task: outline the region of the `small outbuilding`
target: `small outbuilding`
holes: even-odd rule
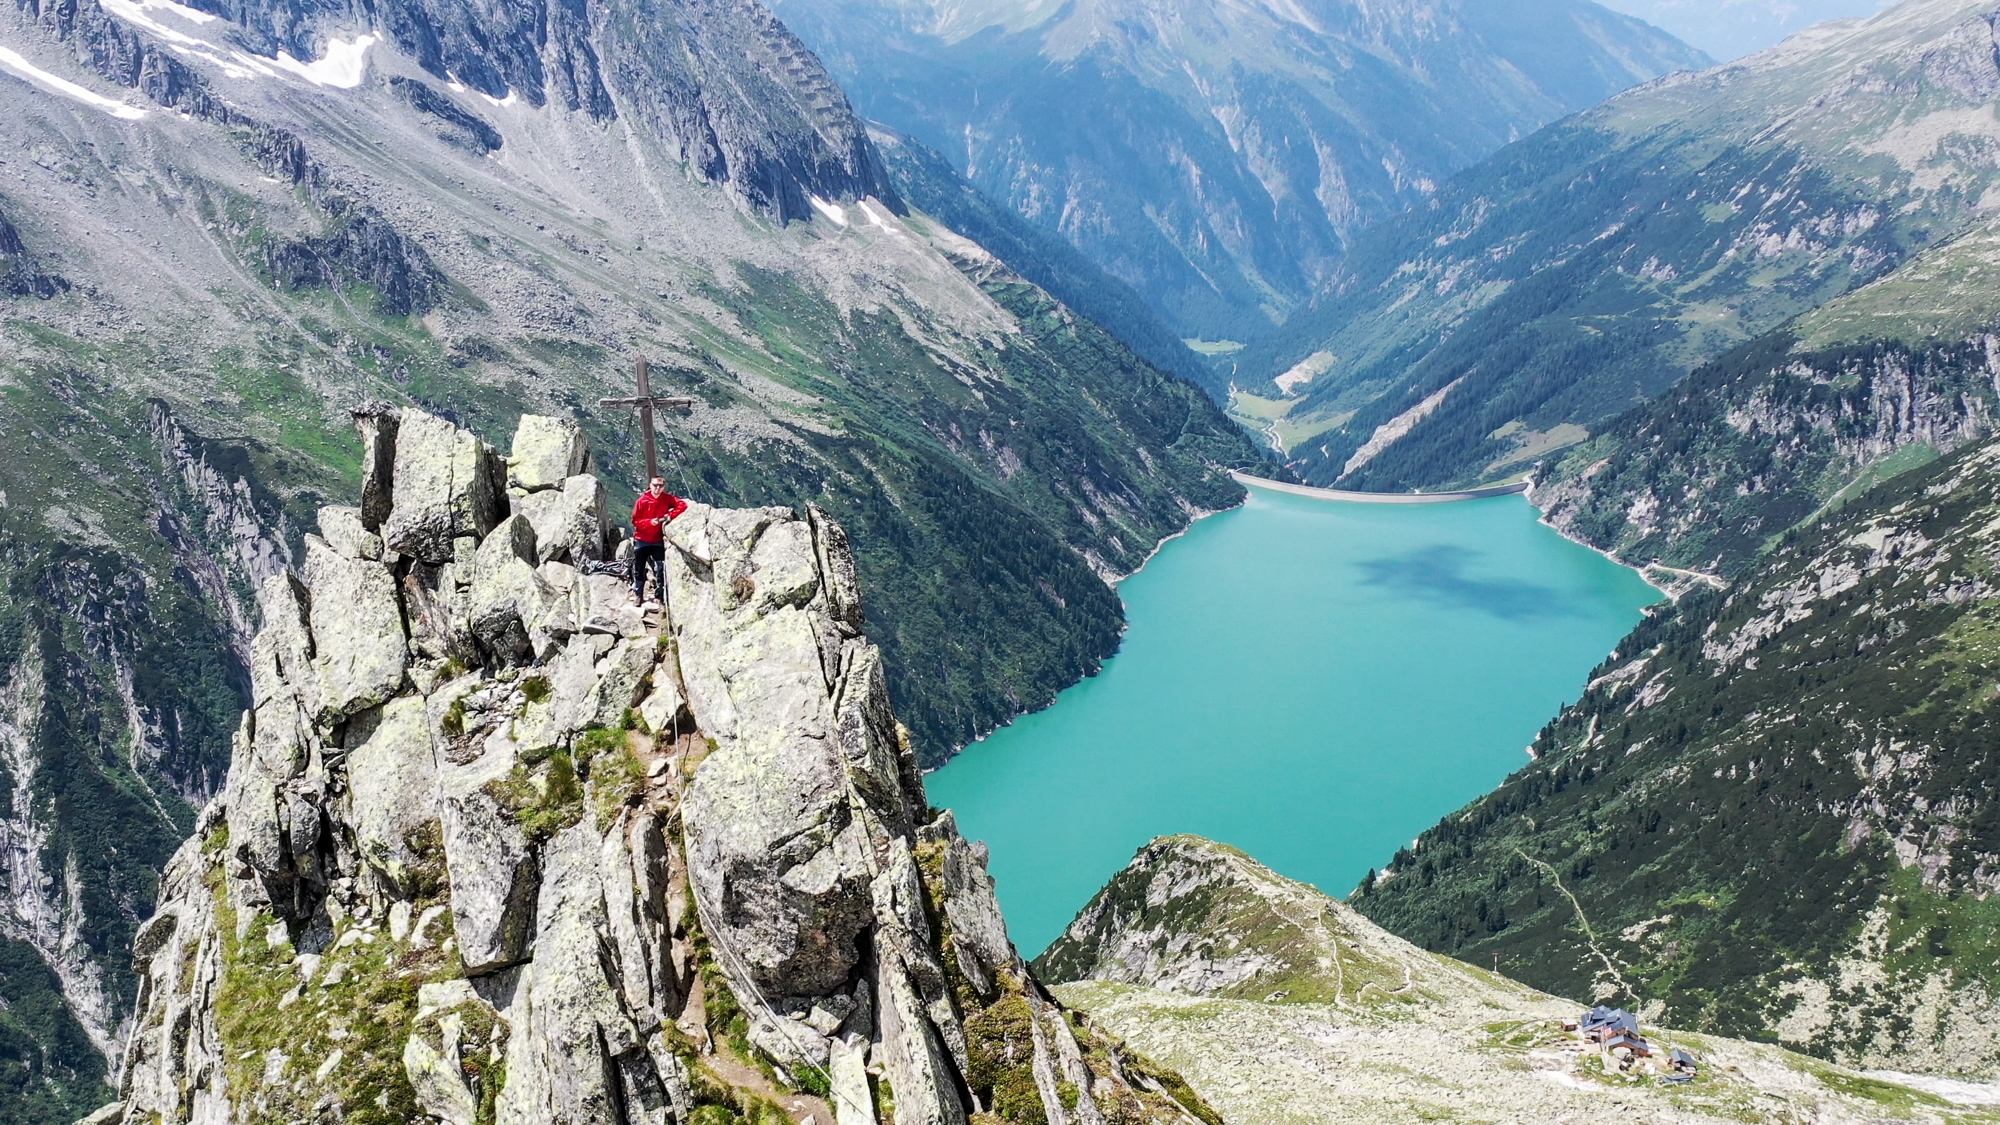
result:
[[[1602,1049],[1607,1053],[1612,1053],[1622,1048],[1628,1051],[1632,1058],[1644,1058],[1651,1057],[1653,1053],[1651,1045],[1634,1031],[1620,1030],[1602,1041]]]
[[[1670,1066],[1674,1071],[1691,1076],[1697,1072],[1698,1068],[1697,1061],[1693,1055],[1684,1049],[1676,1048],[1669,1053],[1668,1060]]]

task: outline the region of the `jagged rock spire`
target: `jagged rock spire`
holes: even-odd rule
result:
[[[523,418],[510,459],[431,414],[375,406],[356,413],[365,448],[362,507],[324,509],[300,577],[280,574],[265,586],[267,624],[253,644],[254,708],[243,716],[228,785],[167,868],[157,916],[142,929],[135,954],[143,984],[113,1120],[201,1123],[310,1120],[689,1125],[778,1112],[831,1125],[960,1125],[979,1115],[1053,1122],[1164,1121],[1213,1112],[1175,1100],[1148,1066],[1064,1017],[1009,945],[983,855],[929,809],[918,768],[888,702],[880,655],[861,633],[861,597],[845,532],[820,510],[692,508],[668,529],[670,612],[653,618],[626,604],[621,579],[593,571],[614,545],[579,430],[557,419]]]

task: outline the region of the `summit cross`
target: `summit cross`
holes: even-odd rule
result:
[[[642,425],[646,466],[646,482],[659,476],[653,410],[657,408],[684,408],[693,406],[693,399],[682,397],[656,397],[651,394],[649,363],[644,356],[637,358],[636,369],[638,396],[633,398],[606,398],[600,400],[600,407],[616,407],[637,408]]]

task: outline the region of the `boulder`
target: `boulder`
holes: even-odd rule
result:
[[[872,916],[867,833],[853,814],[845,770],[832,745],[834,710],[816,615],[786,599],[818,585],[799,576],[816,568],[812,541],[787,509],[721,511],[697,506],[669,526],[669,566],[688,701],[702,730],[718,742],[690,785],[682,805],[691,875],[709,931],[736,951],[744,984],[772,997],[819,996],[839,989],[857,967],[856,939]],[[784,529],[759,554],[760,542],[775,528]]]
[[[960,968],[982,996],[991,997],[996,990],[995,974],[1004,970],[1019,979],[1026,973],[1011,945],[997,899],[995,884],[986,868],[986,849],[970,845],[954,831],[946,844],[942,868],[945,916],[950,928]]]
[[[542,669],[541,676],[548,684],[547,695],[541,700],[528,702],[520,719],[514,723],[513,736],[523,753],[530,754],[567,745],[574,735],[589,724],[588,696],[596,683],[594,638],[586,635],[573,638]]]
[[[578,627],[584,632],[616,636],[624,635],[624,611],[630,607],[630,582],[612,575],[584,574],[573,592]]]
[[[527,627],[549,596],[534,571],[537,564],[535,534],[527,518],[515,515],[500,523],[480,544],[472,563],[468,613],[470,630],[481,646],[504,662],[525,661],[534,653]]]
[[[464,765],[446,760],[438,762],[439,807],[455,936],[467,975],[487,974],[522,962],[530,952],[538,873],[530,843],[512,814],[487,788],[510,777],[517,762],[512,742],[497,733],[485,741],[483,754]]]
[[[423,855],[411,846],[437,826],[436,767],[423,698],[403,695],[376,711],[357,717],[347,736],[347,819],[361,858],[389,882],[398,893],[411,898],[420,893],[418,865],[437,858]]]
[[[596,666],[594,683],[586,697],[581,718],[582,726],[615,727],[622,725],[625,711],[639,703],[659,658],[659,644],[654,638],[642,636],[620,640]]]
[[[684,700],[672,677],[666,670],[657,670],[652,679],[652,687],[638,707],[640,718],[649,732],[658,733],[666,732],[684,705]]]
[[[538,582],[535,603],[524,611],[524,621],[536,660],[545,660],[578,631],[573,593],[583,577],[574,567],[562,562],[548,561],[539,565],[535,571]]]
[[[252,641],[250,667],[252,701],[251,745],[259,756],[264,772],[280,780],[292,777],[304,767],[309,745],[314,741],[310,719],[319,709],[318,679],[313,666],[314,652],[306,589],[289,570],[268,578],[259,592],[266,625]]]
[[[460,1042],[463,1032],[463,1019],[451,1012],[438,1021],[443,1050],[431,1047],[423,1031],[414,1031],[406,1043],[402,1056],[403,1065],[420,1107],[432,1118],[446,1125],[475,1125],[477,1117],[477,1099],[468,1084],[462,1067]]]
[[[314,669],[319,693],[316,720],[326,727],[355,712],[385,702],[403,684],[408,652],[403,619],[392,572],[380,563],[345,557],[318,536],[308,535],[305,577],[316,605],[329,608],[313,616]]]
[[[606,502],[604,488],[594,475],[578,475],[561,482],[561,486],[530,493],[514,500],[514,512],[527,518],[535,530],[540,560],[564,560],[574,565],[603,559],[606,534]]]
[[[573,419],[531,415],[523,415],[518,423],[507,464],[509,486],[530,493],[556,487],[567,479],[584,472],[587,459],[587,447],[581,427]]]
[[[382,557],[383,545],[379,536],[364,525],[360,508],[341,506],[324,506],[318,512],[319,534],[339,553],[348,559],[379,561]]]
[[[500,521],[505,505],[504,464],[495,452],[474,435],[423,411],[408,409],[400,415],[393,467],[393,505],[382,525],[381,532],[387,548],[437,564],[453,558],[453,538],[469,535],[482,538]]]

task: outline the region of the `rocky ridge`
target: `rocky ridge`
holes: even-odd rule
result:
[[[565,420],[524,416],[510,457],[427,412],[374,406],[357,411],[365,471],[360,507],[325,509],[301,565],[264,583],[265,625],[251,645],[255,705],[242,716],[227,783],[165,870],[159,909],[134,941],[141,988],[116,1102],[94,1122],[406,1121],[473,1122],[1117,1122],[1219,1120],[1182,1083],[1061,1009],[1012,951],[980,850],[928,806],[911,748],[888,703],[880,655],[861,633],[861,594],[846,533],[821,510],[691,508],[668,528],[669,607],[661,614],[627,604],[625,581],[592,564],[616,552],[580,430]]]
[[[1973,1122],[1994,1120],[1992,1087],[1965,1086],[1953,1103],[1919,1079],[1862,1074],[1767,1045],[1643,1026],[1655,1049],[1684,1048],[1699,1056],[1700,1074],[1688,1085],[1666,1085],[1649,1066],[1622,1067],[1561,1029],[1582,1007],[1486,970],[1422,950],[1373,924],[1347,904],[1276,874],[1235,849],[1195,837],[1177,836],[1154,839],[1094,897],[1035,967],[1061,997],[1182,1074],[1232,1122],[1317,1125],[1442,1119],[1568,1122],[1607,1120],[1682,1125],[1711,1122]]]
[[[1107,334],[929,216],[837,191],[846,148],[776,131],[759,144],[829,171],[766,186],[803,195],[809,221],[759,208],[745,183],[711,179],[683,157],[676,132],[649,119],[652,76],[607,81],[614,118],[514,83],[500,97],[435,74],[369,13],[310,5],[295,40],[260,39],[253,25],[284,5],[244,3],[219,16],[195,6],[84,1],[9,6],[0,21],[0,243],[0,585],[0,682],[24,701],[0,736],[12,788],[0,794],[0,1102],[36,1125],[59,1125],[106,1098],[107,1057],[132,1016],[131,937],[155,905],[158,874],[226,773],[265,579],[305,557],[302,533],[362,482],[347,407],[364,397],[420,407],[504,445],[523,413],[574,416],[605,456],[606,499],[630,500],[639,437],[630,412],[593,409],[600,396],[631,394],[631,357],[650,356],[657,390],[697,400],[661,422],[674,489],[725,506],[818,504],[854,532],[893,698],[927,764],[1091,671],[1119,643],[1120,606],[1105,577],[1131,570],[1195,513],[1235,504],[1241,492],[1212,463],[1257,456],[1198,389],[1148,367]],[[756,6],[709,5],[697,30],[641,29],[718,44],[697,70],[654,77],[714,86],[705,96],[813,101],[814,68],[725,52],[728,42],[774,43]],[[506,7],[455,11],[492,51],[555,58]],[[620,3],[588,7],[600,74],[622,25],[652,9]],[[642,62],[693,66],[670,52]]]

